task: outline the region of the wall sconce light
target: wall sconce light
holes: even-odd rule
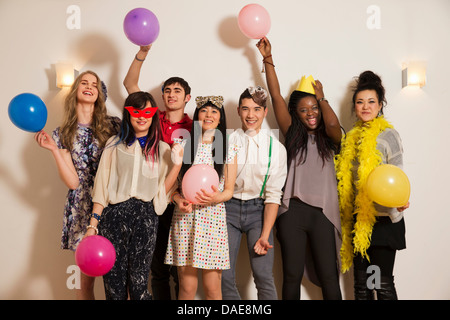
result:
[[[75,76],[75,71],[73,66],[71,63],[63,62],[59,62],[55,64],[56,76],[56,85],[58,88],[69,87],[73,84]]]
[[[426,83],[426,63],[422,61],[411,61],[413,62],[404,63],[402,66],[402,88],[409,86],[413,86],[422,88]]]

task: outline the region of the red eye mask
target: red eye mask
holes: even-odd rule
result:
[[[158,109],[157,107],[149,107],[144,109],[140,109],[130,106],[126,106],[125,109],[127,109],[131,116],[135,118],[143,117],[146,118],[152,118]]]

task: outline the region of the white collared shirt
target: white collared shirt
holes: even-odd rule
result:
[[[267,173],[267,179],[262,198],[265,199],[265,203],[281,204],[282,189],[285,183],[287,172],[287,156],[285,147],[279,141],[275,135],[267,129],[261,129],[258,134],[251,136],[247,135],[242,129],[238,129],[229,136],[229,144],[235,144],[240,147],[237,156],[238,168],[233,197],[242,200],[246,200],[259,198],[264,181]],[[269,158],[270,136],[272,136],[272,152],[269,170],[268,172]]]
[[[169,196],[172,190],[166,192],[165,187],[165,179],[172,166],[171,157],[171,150],[167,143],[159,141],[159,161],[152,161],[148,162],[142,154],[142,150],[137,139],[130,147],[122,143],[114,145],[115,137],[111,137],[108,141],[101,157],[94,184],[92,195],[93,201],[98,203],[105,207],[109,204],[114,204],[125,201],[133,197],[146,202],[152,201],[156,212],[159,216],[163,213],[169,201]]]

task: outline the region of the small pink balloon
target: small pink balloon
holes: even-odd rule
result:
[[[102,276],[110,271],[114,265],[116,257],[116,253],[114,248],[110,241],[104,237],[99,235],[95,235],[84,238],[77,247],[75,254],[75,259],[77,264],[82,272],[89,276],[94,277]]]
[[[219,178],[217,173],[215,169],[211,166],[204,164],[197,165],[193,165],[188,169],[183,177],[182,184],[182,190],[184,198],[194,204],[199,202],[195,199],[197,192],[201,192],[201,189],[203,189],[207,192],[213,192],[211,186],[214,185],[217,189],[219,182]]]
[[[246,37],[253,39],[260,39],[267,35],[270,29],[271,25],[270,15],[265,8],[260,5],[256,4],[248,4],[241,9],[238,16],[238,24],[241,31]]]

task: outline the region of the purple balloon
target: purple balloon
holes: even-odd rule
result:
[[[140,46],[145,46],[153,43],[157,38],[159,34],[160,29],[158,20],[154,13],[147,9],[143,8],[137,8],[130,11],[126,16],[124,20],[123,26],[126,37],[133,43]]]

